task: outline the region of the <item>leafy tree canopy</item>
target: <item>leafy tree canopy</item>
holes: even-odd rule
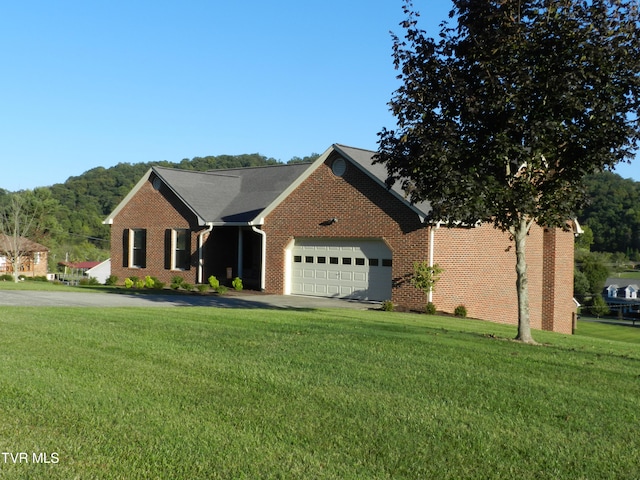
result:
[[[559,225],[575,212],[583,196],[582,177],[632,158],[640,136],[640,19],[637,2],[621,0],[595,0],[588,2],[576,0],[454,0],[450,16],[458,25],[442,24],[438,39],[430,38],[420,26],[411,0],[405,0],[404,38],[393,35],[393,57],[402,84],[389,103],[398,128],[380,131],[377,161],[387,164],[390,184],[398,180],[413,201],[430,201],[432,221],[476,223],[485,220],[513,234],[516,246],[519,310],[519,339],[531,342],[525,252],[526,234],[534,222],[548,226]]]

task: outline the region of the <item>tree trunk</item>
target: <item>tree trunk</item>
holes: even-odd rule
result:
[[[514,231],[514,235],[516,255],[516,266],[517,278],[516,282],[517,288],[518,310],[518,331],[516,339],[526,343],[535,343],[531,335],[529,300],[526,255],[525,249],[526,247],[526,238],[531,224],[523,216],[520,220]]]

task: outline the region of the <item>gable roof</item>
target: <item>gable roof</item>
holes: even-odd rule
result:
[[[26,253],[43,252],[47,252],[50,250],[44,246],[25,237],[19,237],[19,242],[18,249]],[[9,236],[5,234],[0,234],[0,253],[5,253],[13,248],[12,246],[13,242],[13,237]]]
[[[205,172],[159,167],[151,167],[143,177],[107,218],[103,223],[110,224],[122,208],[148,180],[161,182],[173,192],[196,216],[200,224],[227,225],[258,225],[264,223],[264,218],[321,165],[332,155],[337,154],[364,172],[377,183],[387,189],[385,181],[387,177],[386,168],[382,165],[372,165],[372,159],[376,152],[334,144],[312,163],[298,163],[259,167],[248,167],[216,170]],[[428,204],[411,205],[397,186],[389,190],[391,194],[402,200],[422,218],[426,216],[429,210]]]
[[[306,163],[218,170],[207,172],[195,172],[155,167],[154,172],[194,213],[203,223],[226,224],[243,224],[250,223],[302,174],[312,164]]]
[[[387,169],[385,165],[377,163],[373,164],[373,158],[376,152],[368,150],[361,149],[335,144],[334,147],[342,156],[347,158],[358,165],[361,169],[384,187],[389,188],[386,183],[388,176]],[[426,201],[414,204],[410,203],[405,193],[400,186],[400,182],[395,182],[390,190],[394,195],[410,205],[423,218],[427,216],[431,210],[430,204]]]

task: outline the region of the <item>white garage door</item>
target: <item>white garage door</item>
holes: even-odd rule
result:
[[[357,240],[335,239],[296,239],[291,256],[291,270],[292,278],[291,293],[296,294],[376,300],[391,299],[392,273],[392,254],[387,245],[381,240],[361,239]]]

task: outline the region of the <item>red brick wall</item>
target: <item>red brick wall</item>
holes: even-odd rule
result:
[[[180,276],[190,283],[197,283],[197,247],[198,227],[194,224],[194,216],[173,195],[164,185],[160,190],[155,190],[149,179],[123,208],[113,220],[111,227],[111,274],[117,276],[121,285],[127,277],[135,276],[141,279],[148,275],[156,277],[162,282],[169,283],[173,277]],[[192,228],[194,229],[191,234],[192,265],[190,269],[182,271],[165,269],[165,230],[170,229]],[[147,229],[147,245],[146,268],[130,268],[123,266],[123,233],[125,229]]]
[[[500,323],[517,324],[516,266],[515,246],[508,234],[494,228],[487,223],[475,228],[435,228],[434,260],[443,270],[440,281],[435,286],[433,300],[438,310],[453,312],[458,305],[465,305],[468,317],[486,319]],[[531,319],[532,328],[541,328],[541,288],[542,260],[541,229],[534,227],[527,239],[527,256]]]
[[[543,308],[543,329],[572,334],[573,320],[576,310],[573,298],[574,249],[573,232],[559,229],[545,229],[544,236],[545,257],[543,267],[544,282],[543,287],[543,297],[545,301]]]
[[[490,225],[485,224],[477,228],[469,229],[457,228],[453,229],[441,228],[435,230],[434,260],[444,271],[434,290],[433,300],[438,310],[453,312],[457,305],[466,306],[468,316],[517,326],[518,318],[514,243],[507,234],[495,229]],[[573,285],[573,238],[571,233],[553,229],[548,231],[535,225],[527,237],[526,253],[531,327],[537,329],[546,329],[571,334],[572,316],[575,310],[572,299]]]
[[[308,178],[266,218],[264,228],[267,238],[265,291],[282,295],[285,289],[285,250],[295,237],[368,238],[382,238],[393,253],[392,275],[395,286],[393,297],[393,302],[404,305],[424,305],[425,301],[423,294],[410,285],[406,274],[412,272],[414,261],[428,259],[428,230],[422,227],[417,215],[401,201],[392,197],[387,190],[354,166],[349,166],[343,177],[334,176],[330,168],[332,157]],[[320,224],[334,217],[338,219],[336,223],[324,226]]]
[[[39,262],[36,264],[34,261],[33,268],[33,276],[46,276],[48,272],[48,252],[44,251],[39,253]]]

